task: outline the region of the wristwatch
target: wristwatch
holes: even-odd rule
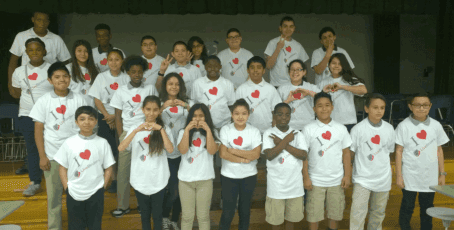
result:
[[[447,172],[440,172],[439,175],[440,177],[442,175],[447,176]]]

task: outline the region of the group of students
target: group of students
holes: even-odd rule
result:
[[[307,55],[301,45],[291,37],[296,25],[291,17],[284,17],[279,27],[282,36],[270,41],[265,52],[266,60],[240,47],[241,37],[239,30],[232,28],[227,33],[229,48],[216,55],[208,56],[202,39],[193,36],[187,44],[181,41],[176,42],[170,55],[164,58],[156,54],[157,42],[151,35],[141,38],[142,56],[132,55],[126,58],[123,52],[110,44],[111,33],[108,25],[100,24],[95,29],[98,47],[93,49],[87,41],[76,40],[71,53],[71,61],[66,65],[60,61],[66,57],[63,51],[56,53],[49,45],[60,44],[43,38],[53,35],[48,31],[41,37],[38,32],[49,17],[37,11],[32,18],[35,27],[17,36],[13,47],[23,51],[23,65],[15,69],[11,77],[11,94],[20,99],[19,117],[27,148],[31,183],[24,195],[29,196],[39,191],[43,169],[47,188],[49,229],[62,229],[61,212],[61,194],[66,192],[69,229],[101,229],[105,190],[111,181],[117,192],[117,209],[111,213],[118,218],[129,212],[130,185],[134,190],[141,215],[142,229],[151,229],[151,216],[155,229],[178,228],[177,223],[182,212],[181,229],[192,229],[195,213],[200,229],[210,229],[209,214],[213,190],[215,156],[221,162],[222,212],[219,229],[229,229],[237,207],[239,215],[239,229],[248,229],[251,201],[257,178],[257,161],[261,154],[266,158],[267,173],[266,220],[275,230],[284,225],[289,229],[304,218],[304,210],[311,229],[317,229],[326,209],[330,229],[337,229],[337,222],[342,220],[345,206],[344,190],[353,182],[353,199],[350,221],[350,229],[363,229],[369,201],[371,202],[368,229],[381,229],[391,186],[390,152],[396,152],[397,183],[404,193],[398,221],[403,229],[408,229],[417,193],[421,207],[421,229],[431,229],[432,220],[424,211],[433,205],[434,194],[428,186],[445,183],[442,146],[449,141],[440,124],[427,116],[431,105],[428,95],[415,95],[407,102],[413,114],[398,125],[397,131],[382,119],[387,101],[381,94],[367,95],[365,109],[369,117],[357,124],[353,96],[367,94],[364,81],[353,73],[353,63],[344,50],[334,44],[335,31],[328,27],[322,29],[319,36],[322,47],[314,52],[311,66],[317,74],[316,85],[305,81]],[[271,71],[271,84],[262,79],[268,67]]]

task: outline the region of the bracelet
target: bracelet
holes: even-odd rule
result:
[[[161,131],[163,129],[162,125],[159,131]]]
[[[164,74],[163,74],[159,72],[158,71],[158,76],[164,76]]]

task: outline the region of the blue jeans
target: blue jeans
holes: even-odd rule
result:
[[[151,230],[151,223],[150,219],[152,216],[153,220],[154,230],[158,230],[162,229],[162,218],[163,220],[162,211],[162,207],[164,195],[164,189],[154,194],[150,195],[145,195],[134,189],[137,200],[140,207],[141,214],[142,230]]]
[[[431,207],[434,207],[434,204],[433,204],[435,192],[418,192],[408,191],[402,188],[402,193],[403,193],[401,205],[399,213],[399,224],[402,230],[409,230],[411,229],[410,225],[410,221],[414,210],[416,198],[417,194],[420,207],[420,229],[427,230],[432,230],[432,217],[427,214],[426,210]]]
[[[179,189],[178,185],[179,183],[178,174],[179,166],[181,161],[181,157],[173,159],[168,158],[168,162],[170,174],[170,176],[167,187],[167,192],[165,192],[163,206],[163,218],[169,218],[172,209],[172,217],[171,221],[178,222],[180,217],[181,209],[181,204],[179,196]]]
[[[27,116],[22,116],[18,118],[20,132],[21,132],[24,138],[26,146],[27,152],[26,162],[28,167],[29,173],[30,182],[34,182],[34,184],[41,184],[41,179],[43,172],[40,168],[39,163],[40,162],[39,153],[35,142],[34,131],[34,126],[35,124],[31,118]]]

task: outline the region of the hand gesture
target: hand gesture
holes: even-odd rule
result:
[[[241,159],[241,163],[250,163],[250,160],[246,159],[242,158],[244,159]]]
[[[334,92],[339,91],[337,90],[343,89],[343,85],[339,84],[341,83],[335,82],[337,83],[334,83],[332,90]]]
[[[297,132],[293,131],[287,135],[283,140],[284,142],[289,143],[294,140],[294,136],[296,133]]]
[[[146,122],[143,123],[135,129],[136,132],[145,131],[151,131],[152,129],[152,124],[150,124]]]
[[[202,128],[203,129],[207,132],[211,131],[210,130],[210,129],[206,122],[204,121],[199,121],[198,124],[198,128]]]
[[[186,127],[185,129],[185,133],[186,131],[190,131],[190,130],[198,128],[198,124],[196,120],[195,122],[194,120],[190,122],[189,123]]]
[[[170,57],[170,54],[168,54],[165,60],[163,60],[160,67],[160,71],[158,71],[162,73],[166,71],[169,65],[173,59],[173,57]]]
[[[162,126],[156,123],[152,123],[151,126],[151,130],[156,131],[157,131],[161,130]]]
[[[323,92],[327,93],[332,92],[332,90],[333,86],[330,84],[326,85],[323,87]]]
[[[311,179],[309,178],[304,177],[303,179],[304,189],[309,190],[307,191],[311,191],[313,188]]]
[[[282,34],[281,37],[278,43],[277,44],[277,45],[276,49],[280,49],[279,50],[283,48],[285,44],[286,36],[285,38]]]
[[[106,123],[110,124],[114,123],[115,119],[115,115],[111,114],[109,114],[103,118],[104,121],[105,119]]]
[[[180,106],[185,107],[185,102],[181,100],[177,99],[173,99],[175,100],[173,101],[175,105],[179,105]]]
[[[299,89],[295,90],[295,93],[301,93],[302,95],[301,94],[301,99],[302,99],[311,93],[308,92],[310,92],[309,90],[301,88],[297,88]]]
[[[293,97],[293,93],[294,95],[296,91],[290,91],[288,96],[286,100],[286,103],[291,103],[293,101],[297,100],[297,99]]]
[[[441,185],[445,185],[445,175],[441,175],[440,177],[439,175],[438,184]]]
[[[272,139],[273,139],[274,144],[277,145],[283,140],[273,134],[272,133],[269,137]]]
[[[163,110],[164,109],[168,107],[172,107],[176,106],[174,100],[168,100],[163,104],[162,108],[163,106]]]
[[[108,123],[110,129],[113,130],[116,128],[115,123]]]
[[[51,167],[51,165],[49,159],[46,157],[41,158],[40,156],[40,160],[39,165],[41,170],[46,171],[50,171]]]
[[[189,64],[190,62],[194,56],[192,52],[188,51],[187,58],[186,60]]]
[[[350,186],[351,182],[351,181],[350,177],[346,176],[344,176],[341,183],[341,187],[345,189],[346,189]]]
[[[397,176],[397,178],[396,182],[398,187],[402,189],[403,189],[405,188],[404,181],[402,176]]]
[[[328,46],[327,51],[328,52],[332,53],[334,49],[335,45],[334,47],[334,40],[330,39],[329,42]]]

